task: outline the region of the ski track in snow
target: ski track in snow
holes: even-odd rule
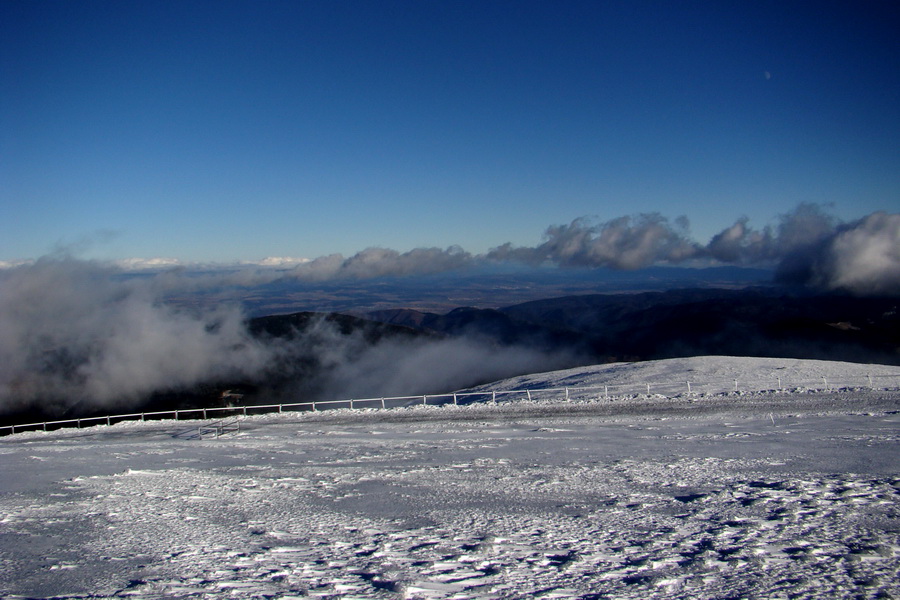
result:
[[[606,402],[538,403],[269,415],[245,419],[241,433],[216,440],[193,439],[198,422],[153,422],[20,434],[0,438],[0,592],[4,598],[448,598],[900,598],[900,391],[847,390],[823,393],[733,395],[684,401],[652,397]],[[689,363],[731,378],[775,363],[707,357]],[[529,380],[550,386],[575,380],[570,371],[530,376]],[[632,376],[643,377],[649,368],[671,374],[678,364],[635,365]],[[838,377],[845,365],[807,361],[830,377]],[[583,369],[582,378],[598,381],[597,369]],[[627,380],[627,367],[616,366],[618,381]]]

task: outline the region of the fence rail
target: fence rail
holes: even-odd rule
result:
[[[495,402],[499,399],[542,400],[563,400],[570,402],[624,399],[642,396],[667,398],[692,397],[731,393],[809,391],[837,391],[851,389],[887,390],[900,389],[900,374],[894,375],[869,375],[793,380],[774,375],[768,381],[761,378],[745,381],[737,379],[721,379],[699,382],[686,380],[632,384],[613,384],[578,387],[530,388],[507,390],[489,390],[405,396],[363,398],[260,405],[247,405],[145,412],[0,426],[0,436],[29,431],[114,424],[125,421],[201,419],[218,418],[256,414],[328,410],[338,408],[360,409],[367,408],[385,409],[418,405],[435,406],[483,401]]]
[[[235,434],[239,433],[241,429],[241,417],[237,416],[198,427],[197,434],[198,438],[202,439],[206,436],[212,435],[216,439],[222,436],[230,433]]]

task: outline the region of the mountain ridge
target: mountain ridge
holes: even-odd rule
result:
[[[831,360],[900,366],[900,297],[859,297],[842,294],[814,294],[790,289],[765,287],[734,290],[697,288],[629,294],[589,294],[562,296],[496,308],[458,307],[441,315],[407,308],[374,311],[363,316],[337,313],[299,312],[246,319],[246,343],[268,356],[265,363],[252,372],[233,371],[178,386],[159,386],[140,397],[125,398],[117,405],[143,411],[216,406],[225,401],[224,392],[243,394],[245,403],[270,403],[278,398],[322,398],[347,393],[382,393],[403,388],[404,393],[439,393],[534,370],[619,362],[632,362],[682,357],[720,355]],[[90,397],[45,396],[7,408],[0,421],[10,423],[107,414],[112,406],[93,402]],[[90,356],[61,351],[44,355],[43,369],[64,378],[81,376],[81,366],[89,366]]]
[[[545,348],[574,348],[601,362],[660,359],[694,355],[781,356],[788,358],[812,358],[900,364],[900,300],[894,297],[860,297],[843,294],[818,294],[782,288],[757,288],[738,290],[696,288],[631,294],[582,294],[532,301],[494,309],[459,308],[442,315],[406,309],[369,312],[367,318],[439,333],[478,335],[503,343],[539,340]]]

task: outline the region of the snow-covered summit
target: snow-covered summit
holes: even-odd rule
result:
[[[628,387],[649,384],[682,385],[689,381],[698,385],[738,381],[743,389],[759,389],[774,388],[780,380],[781,387],[825,380],[836,385],[864,385],[870,376],[874,378],[900,378],[900,366],[803,359],[718,356],[699,356],[694,357],[594,365],[541,373],[536,373],[505,379],[474,388],[481,391],[546,388],[611,386]]]
[[[649,396],[567,403],[491,402],[455,407],[420,406],[391,410],[292,412],[247,417],[238,433],[204,440],[195,421],[130,422],[83,429],[36,431],[0,437],[0,597],[141,600],[224,597],[401,600],[510,600],[521,598],[712,600],[716,598],[891,598],[900,596],[900,536],[898,527],[900,391],[859,387],[824,392],[751,394],[748,398]],[[567,385],[664,386],[666,381],[767,378],[776,373],[792,379],[900,376],[900,368],[817,361],[702,357],[640,363],[604,365],[531,375],[493,383],[496,388]]]

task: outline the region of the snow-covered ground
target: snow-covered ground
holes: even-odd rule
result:
[[[885,391],[831,383],[828,393],[788,386],[784,392],[631,395],[607,400],[594,394],[562,400],[376,410],[340,410],[247,417],[238,433],[210,440],[197,438],[198,422],[151,422],[17,434],[0,438],[0,596],[88,598],[794,598],[900,598],[900,394],[895,384]],[[500,382],[484,389],[645,385],[672,382],[785,378],[838,381],[871,375],[900,375],[900,368],[811,361],[706,357],[567,370]]]

